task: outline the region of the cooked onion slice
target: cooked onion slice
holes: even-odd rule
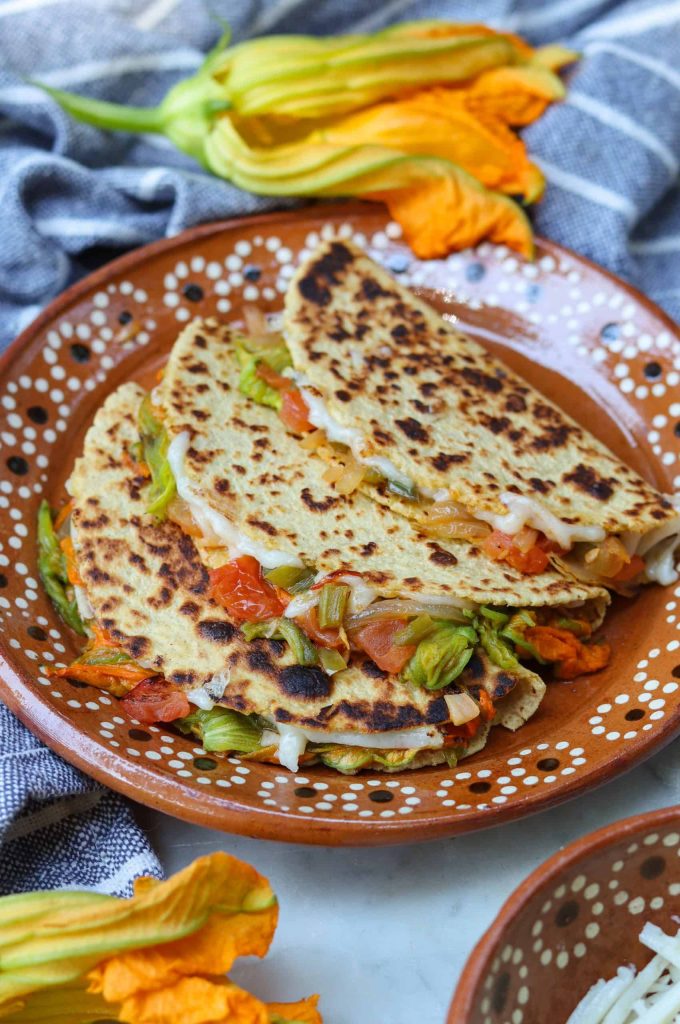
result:
[[[369,622],[384,619],[402,618],[406,619],[422,614],[428,614],[435,618],[450,620],[469,623],[469,619],[463,614],[463,608],[473,608],[472,602],[456,602],[446,599],[446,603],[435,600],[388,599],[376,602],[357,614],[349,616],[344,625],[348,632],[359,629]]]
[[[454,725],[459,726],[463,725],[479,716],[480,712],[480,708],[469,694],[461,692],[454,694],[445,694],[443,698],[446,704],[450,714],[450,718]]]
[[[168,505],[167,512],[168,518],[177,525],[188,535],[194,537],[203,537],[203,531],[196,522],[192,514],[188,503],[182,498],[175,496]]]
[[[586,551],[583,557],[583,563],[589,573],[593,573],[594,578],[610,579],[616,576],[631,559],[624,545],[618,538],[609,536],[600,545],[593,547]]]
[[[324,473],[323,478],[327,483],[334,484],[336,490],[339,494],[346,495],[353,493],[361,483],[367,469],[354,458],[350,452],[342,452],[341,456],[342,462],[338,460],[334,461]]]
[[[427,534],[445,539],[463,539],[472,542],[483,540],[491,531],[491,527],[487,524],[475,519],[469,514],[461,504],[451,499],[432,503],[422,520],[422,528]]]

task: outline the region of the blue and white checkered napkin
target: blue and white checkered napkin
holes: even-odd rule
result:
[[[316,0],[87,0],[0,0],[0,348],[4,347],[49,300],[82,275],[122,251],[209,220],[280,206],[281,201],[251,196],[209,176],[160,137],[112,135],[73,122],[27,78],[101,98],[140,105],[157,103],[172,84],[195,69],[221,31],[214,13],[231,22],[235,40],[262,33],[371,31],[396,20],[441,17],[464,21],[484,19],[493,26],[517,31],[534,44],[560,41],[582,52],[583,59],[571,72],[569,97],[526,131],[525,138],[548,178],[547,196],[533,213],[537,231],[586,255],[637,285],[680,320],[680,0],[489,0],[481,6],[473,0],[349,0],[321,3]],[[94,786],[32,739],[5,712],[0,717],[0,889],[86,883],[123,889],[133,873],[158,867],[121,801]]]

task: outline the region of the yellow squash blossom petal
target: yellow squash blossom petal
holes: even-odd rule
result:
[[[493,117],[507,125],[518,127],[531,123],[542,115],[548,105],[565,97],[565,88],[560,79],[547,68],[536,66],[517,66],[494,69],[479,76],[464,90],[465,102],[471,113],[481,117]]]
[[[185,978],[165,988],[147,993],[141,992],[125,1000],[118,1011],[118,1020],[124,1024],[269,1024],[269,1012],[264,1003],[228,980],[192,977]]]
[[[524,55],[524,48],[520,51],[514,38],[482,27],[441,23],[442,30],[424,32],[388,29],[368,36],[308,37],[303,36],[267,37],[247,41],[227,50],[211,66],[212,80],[219,82],[237,114],[242,117],[269,116],[303,119],[316,119],[341,114],[411,89],[437,82],[462,82],[489,68],[519,61]],[[178,83],[167,97],[169,101],[186,83]]]
[[[359,144],[383,145],[408,154],[438,157],[456,164],[487,187],[511,195],[523,195],[527,201],[535,201],[543,191],[544,180],[539,168],[528,159],[524,143],[501,120],[491,117],[485,110],[483,118],[478,117],[467,108],[465,91],[436,87],[418,92],[409,97],[376,105],[341,119],[318,133],[320,139],[340,147]]]
[[[485,238],[508,245],[526,256],[533,251],[530,225],[520,207],[504,195],[488,190],[456,164],[439,158],[412,155],[381,145],[355,145],[335,146],[323,140],[311,144],[309,140],[278,147],[258,148],[248,146],[229,119],[223,118],[212,133],[207,145],[208,162],[214,171],[250,191],[280,195],[358,196],[387,202],[393,216],[401,223],[407,238],[417,255],[427,258],[442,255],[451,249],[476,244]],[[443,239],[448,239],[449,250],[443,248]]]
[[[385,202],[393,218],[400,223],[408,243],[419,258],[428,259],[442,257],[452,250],[474,246],[484,237],[497,244],[505,244],[528,258],[533,257],[533,240],[529,223],[516,205],[505,197],[498,196],[495,204],[487,203],[484,189],[476,202],[469,192],[463,193],[456,180],[449,177],[441,177],[412,188],[366,197],[380,199]]]
[[[272,936],[276,920],[274,895],[267,881],[252,868],[222,852],[198,860],[166,882],[142,887],[142,891],[129,900],[119,900],[112,897],[97,905],[62,910],[41,920],[35,927],[0,949],[0,1007],[28,993],[49,986],[71,983],[106,959],[125,951],[174,942],[196,933],[215,917],[221,917],[228,931],[227,921],[245,914],[258,919],[267,945]],[[251,931],[246,930],[246,949],[254,942]]]
[[[319,996],[315,995],[295,1003],[268,1003],[267,1007],[270,1017],[270,1024],[322,1024],[322,1019],[317,1007]]]
[[[532,65],[544,67],[552,71],[556,71],[579,60],[581,55],[578,51],[574,51],[559,44],[549,44],[534,50],[531,60]]]
[[[122,953],[98,965],[89,975],[93,991],[100,991],[108,1002],[119,1002],[142,990],[151,990],[172,984],[189,975],[210,975],[227,974],[237,957],[246,955],[265,956],[276,926],[278,911],[277,905],[273,904],[257,914],[231,914],[227,928],[222,914],[215,914],[197,933],[175,942]]]

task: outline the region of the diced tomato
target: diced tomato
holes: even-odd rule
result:
[[[312,431],[316,428],[308,419],[309,409],[300,391],[290,379],[280,374],[262,360],[256,367],[256,375],[265,381],[268,385],[281,393],[282,397],[282,405],[279,411],[279,417],[288,429],[296,433],[307,433]]]
[[[347,649],[347,643],[339,628],[321,628],[318,621],[318,612],[316,607],[310,609],[303,614],[296,617],[295,621],[313,642],[319,646],[340,651]]]
[[[191,710],[189,702],[183,691],[160,677],[155,677],[141,682],[119,702],[129,716],[145,724],[152,724],[158,722],[172,722],[189,714]]]
[[[295,387],[293,381],[277,372],[266,361],[261,361],[257,364],[256,371],[256,375],[266,382],[270,387],[283,392]]]
[[[329,583],[341,577],[350,576],[358,578],[361,578],[363,574],[357,571],[342,569],[338,569],[327,574],[319,581],[312,585],[311,590],[316,590],[320,589]]]
[[[361,649],[384,671],[392,673],[400,672],[416,651],[415,645],[398,645],[394,643],[394,638],[405,626],[405,619],[379,619],[369,623],[352,633],[352,640]]]
[[[300,391],[296,389],[287,389],[282,394],[282,405],[279,411],[279,417],[287,428],[295,433],[307,433],[315,429],[314,425],[308,420],[309,410]]]
[[[210,596],[225,608],[231,617],[237,622],[250,622],[261,621],[281,615],[290,599],[286,592],[270,583],[265,579],[259,562],[252,556],[244,555],[210,572]]]
[[[637,555],[633,555],[628,563],[626,563],[612,579],[613,582],[626,582],[632,580],[642,572],[645,568],[645,563],[643,558]]]
[[[460,726],[456,726],[451,723],[447,723],[444,727],[445,741],[444,746],[454,746],[470,740],[477,732],[482,722],[481,716],[477,716],[476,718]]]
[[[527,574],[536,574],[545,570],[549,562],[548,555],[540,540],[526,552],[521,551],[514,543],[512,536],[506,534],[499,530],[494,530],[483,542],[482,549],[488,556],[497,561],[505,561],[520,572]]]

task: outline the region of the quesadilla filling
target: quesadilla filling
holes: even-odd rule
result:
[[[240,391],[253,400],[276,410],[287,429],[301,436],[301,447],[314,452],[330,464],[324,478],[341,494],[350,494],[362,485],[419,506],[419,529],[438,539],[461,539],[480,547],[489,558],[506,563],[526,575],[544,572],[551,562],[584,582],[604,585],[629,596],[639,584],[654,582],[664,585],[675,583],[679,575],[675,564],[680,544],[680,514],[644,536],[632,533],[611,536],[600,526],[569,523],[555,515],[536,498],[509,492],[500,493],[499,499],[508,510],[504,515],[465,507],[444,488],[436,490],[423,489],[384,456],[364,455],[368,442],[360,430],[339,423],[329,412],[321,392],[293,368],[291,358],[282,335],[270,329],[268,322],[255,310],[247,310],[247,325],[254,333],[243,339],[237,351],[241,370]]]

